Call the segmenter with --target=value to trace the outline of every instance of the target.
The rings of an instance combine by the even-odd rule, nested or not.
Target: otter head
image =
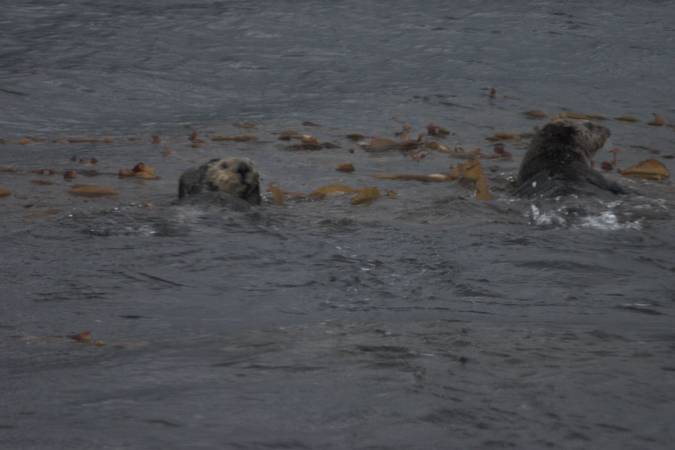
[[[596,152],[603,146],[610,135],[610,131],[605,127],[589,121],[580,121],[568,119],[556,119],[547,124],[539,133],[539,137],[552,146],[568,148],[570,150],[580,155],[589,166]]]
[[[622,194],[628,192],[616,183],[606,179],[592,167],[592,159],[598,150],[603,146],[610,135],[610,131],[605,127],[591,122],[566,119],[556,119],[537,131],[521,163],[517,179],[516,194],[522,196],[540,195],[545,196],[559,196],[574,193],[580,194],[588,193],[599,194],[608,191],[614,194]]]
[[[252,204],[260,204],[261,200],[259,182],[260,176],[250,160],[243,158],[230,158],[228,159],[214,159],[198,167],[184,172],[179,181],[179,198],[191,195],[197,195],[204,191],[211,192],[221,192],[246,201]]]
[[[548,123],[541,129],[537,131],[521,164],[518,177],[519,183],[524,183],[533,176],[545,173],[552,175],[561,173],[569,169],[572,165],[576,166],[579,162],[590,169],[592,160],[597,151],[602,147],[611,133],[607,128],[587,121],[580,121],[568,119],[557,119]]]

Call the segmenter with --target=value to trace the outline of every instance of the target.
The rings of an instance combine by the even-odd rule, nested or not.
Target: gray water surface
[[[646,125],[654,113],[675,119],[673,73],[675,9],[669,1],[531,2],[112,1],[14,1],[0,11],[0,165],[1,185],[13,193],[0,201],[0,449],[451,449],[456,448],[669,449],[674,441],[675,391],[675,191],[671,181],[656,183],[608,175],[634,192],[612,201],[597,199],[521,200],[510,195],[509,181],[516,173],[528,141],[506,142],[513,160],[482,160],[495,199],[483,203],[461,184],[374,180],[378,172],[439,173],[462,161],[434,151],[418,162],[399,152],[367,153],[344,136],[350,133],[392,137],[407,122],[417,130],[434,121],[453,131],[443,144],[492,152],[485,138],[499,131],[528,132],[545,122],[527,119],[521,112],[537,108],[552,115],[568,110],[604,115],[613,135],[595,163],[612,159],[608,149],[618,146],[620,168],[654,157],[675,171],[675,129]],[[349,194],[320,201],[290,200],[280,207],[267,196],[262,206],[243,211],[175,203],[178,175],[189,166],[224,155],[251,157],[268,184],[303,193],[334,182],[396,191],[368,205],[352,206]],[[291,150],[275,133],[291,128],[340,146],[313,152]],[[66,193],[76,183],[111,186],[119,196],[87,200]],[[119,179],[116,171],[142,161],[156,168],[159,180]],[[254,133],[256,142],[214,143],[208,135]],[[96,170],[99,175],[65,182],[60,174],[66,169]],[[73,136],[110,137],[110,143],[73,144],[63,140]],[[100,346],[77,343],[66,336],[89,329]],[[350,161],[357,167],[353,175],[335,172],[336,165]],[[194,147],[188,138],[193,129],[208,142]],[[640,118],[634,125],[610,119],[622,114]],[[31,169],[53,168],[52,176],[31,173]],[[96,157],[93,167],[70,160]],[[16,143],[25,135],[47,142]],[[239,122],[255,122],[255,129],[237,128]]]

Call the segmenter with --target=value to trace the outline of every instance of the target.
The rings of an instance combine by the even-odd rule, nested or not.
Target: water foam
[[[562,207],[548,211],[543,211],[534,204],[530,205],[529,217],[533,225],[546,227],[565,227],[565,226],[609,231],[628,230],[639,230],[643,228],[640,220],[630,221],[622,221],[613,209],[620,205],[620,202],[614,202],[603,205],[609,209],[596,212],[590,212],[579,215],[577,212],[566,207]]]

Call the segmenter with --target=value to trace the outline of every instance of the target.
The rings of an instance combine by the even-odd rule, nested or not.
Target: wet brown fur
[[[228,159],[214,159],[200,166],[186,170],[180,177],[178,195],[180,199],[201,194],[212,193],[225,194],[232,197],[242,199],[252,204],[260,204],[261,200],[259,184],[260,177],[252,162],[244,158],[230,158]]]
[[[604,145],[611,132],[605,127],[591,122],[566,119],[558,119],[549,123],[536,133],[520,166],[517,181],[517,195],[524,196],[553,196],[577,193],[593,193],[599,190],[617,194],[626,192],[618,185],[606,179],[591,167],[592,159],[596,153]]]

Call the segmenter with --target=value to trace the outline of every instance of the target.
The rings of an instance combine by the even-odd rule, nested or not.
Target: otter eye
[[[221,163],[220,167],[223,169],[227,169],[228,167],[228,163],[226,162],[222,162],[224,163]]]

